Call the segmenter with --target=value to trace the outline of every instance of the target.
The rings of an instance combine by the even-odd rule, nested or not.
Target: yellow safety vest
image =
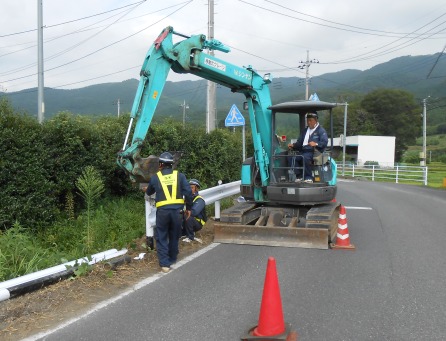
[[[206,222],[204,220],[197,217],[194,218],[202,225],[204,225]],[[199,195],[197,195],[193,200],[194,203],[197,199],[201,198],[201,199],[203,198]]]
[[[166,200],[161,200],[156,203],[156,207],[160,207],[165,205],[178,204],[184,204],[185,202],[183,196],[179,197],[178,188],[178,171],[175,170],[170,174],[163,175],[160,170],[157,174]],[[168,186],[171,186],[171,191],[169,191]]]

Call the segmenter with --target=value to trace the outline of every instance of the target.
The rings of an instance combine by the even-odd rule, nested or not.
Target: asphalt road
[[[339,183],[337,200],[346,206],[348,227],[351,241],[356,247],[356,251],[304,249],[214,244],[204,253],[167,274],[149,280],[137,290],[47,335],[35,336],[27,340],[107,340],[237,340],[258,322],[268,256],[276,258],[284,318],[298,334],[298,341],[315,340],[446,340],[446,250],[446,191],[395,184],[352,181]]]

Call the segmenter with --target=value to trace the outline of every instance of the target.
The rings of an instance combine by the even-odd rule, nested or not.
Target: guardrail
[[[393,166],[371,165],[367,165],[359,166],[354,164],[343,167],[342,163],[338,163],[338,176],[340,175],[350,177],[362,177],[369,178],[373,181],[380,180],[387,181],[391,180],[397,183],[404,182],[403,183],[422,182],[426,187],[428,183],[428,166],[415,166],[397,165]]]
[[[107,260],[126,254],[128,249],[123,249],[119,251],[115,249],[111,249],[103,252],[92,255],[88,258],[86,257],[73,261],[68,262],[18,277],[2,282],[0,282],[0,302],[19,295],[41,288],[47,284],[51,284],[68,277],[72,275],[74,271],[73,270],[80,265],[84,263],[91,265],[102,261]]]
[[[199,192],[205,201],[207,205],[215,203],[215,214],[214,216],[216,220],[220,220],[220,200],[227,197],[240,193],[241,180],[229,183],[222,184],[220,179],[219,185],[214,187],[203,190]]]

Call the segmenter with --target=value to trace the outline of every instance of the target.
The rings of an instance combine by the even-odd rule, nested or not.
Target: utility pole
[[[216,85],[214,82],[207,80],[207,101],[206,124],[206,132],[209,133],[215,129],[216,123],[215,125],[216,115]],[[208,0],[208,35],[207,39],[209,40],[214,39],[214,0]],[[214,51],[209,49],[209,55],[214,57]]]
[[[121,101],[119,97],[117,100],[117,101],[114,102],[113,105],[117,105],[117,113],[119,119],[120,116],[120,109]]]
[[[38,16],[38,59],[38,119],[39,123],[42,123],[44,119],[45,106],[44,103],[44,78],[43,55],[43,19],[42,0],[37,0]]]
[[[423,149],[421,157],[420,165],[422,166],[426,166],[426,153],[427,155],[426,148],[426,125],[427,117],[426,119],[427,113],[427,100],[430,96],[426,97],[428,98],[423,99]]]
[[[343,167],[342,174],[344,177],[345,173],[345,164],[346,146],[347,128],[347,118],[348,104],[346,101],[344,104],[345,108],[344,113],[344,127],[342,139],[343,139],[342,144],[343,142]]]
[[[180,104],[180,107],[182,107],[183,119],[183,127],[185,127],[186,117],[186,109],[189,109],[189,107],[186,103],[184,99],[183,104]]]
[[[309,60],[309,50],[307,50],[307,57],[305,62],[303,61],[299,62],[303,65],[301,65],[297,68],[302,69],[304,69],[305,67],[306,73],[305,81],[306,91],[305,100],[308,100],[309,98],[309,68],[311,64],[315,63],[319,63],[320,62],[316,59]]]

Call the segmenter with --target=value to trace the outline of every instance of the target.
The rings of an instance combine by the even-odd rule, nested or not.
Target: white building
[[[363,165],[367,161],[375,161],[384,166],[394,166],[395,158],[395,136],[369,136],[359,135],[357,136],[350,136],[346,137],[346,154],[345,158],[346,162],[353,162],[358,165]],[[333,141],[334,149],[333,147],[334,156],[338,155],[342,152],[343,148],[341,144],[340,138],[334,138]],[[329,140],[329,146],[330,144],[330,138]]]

